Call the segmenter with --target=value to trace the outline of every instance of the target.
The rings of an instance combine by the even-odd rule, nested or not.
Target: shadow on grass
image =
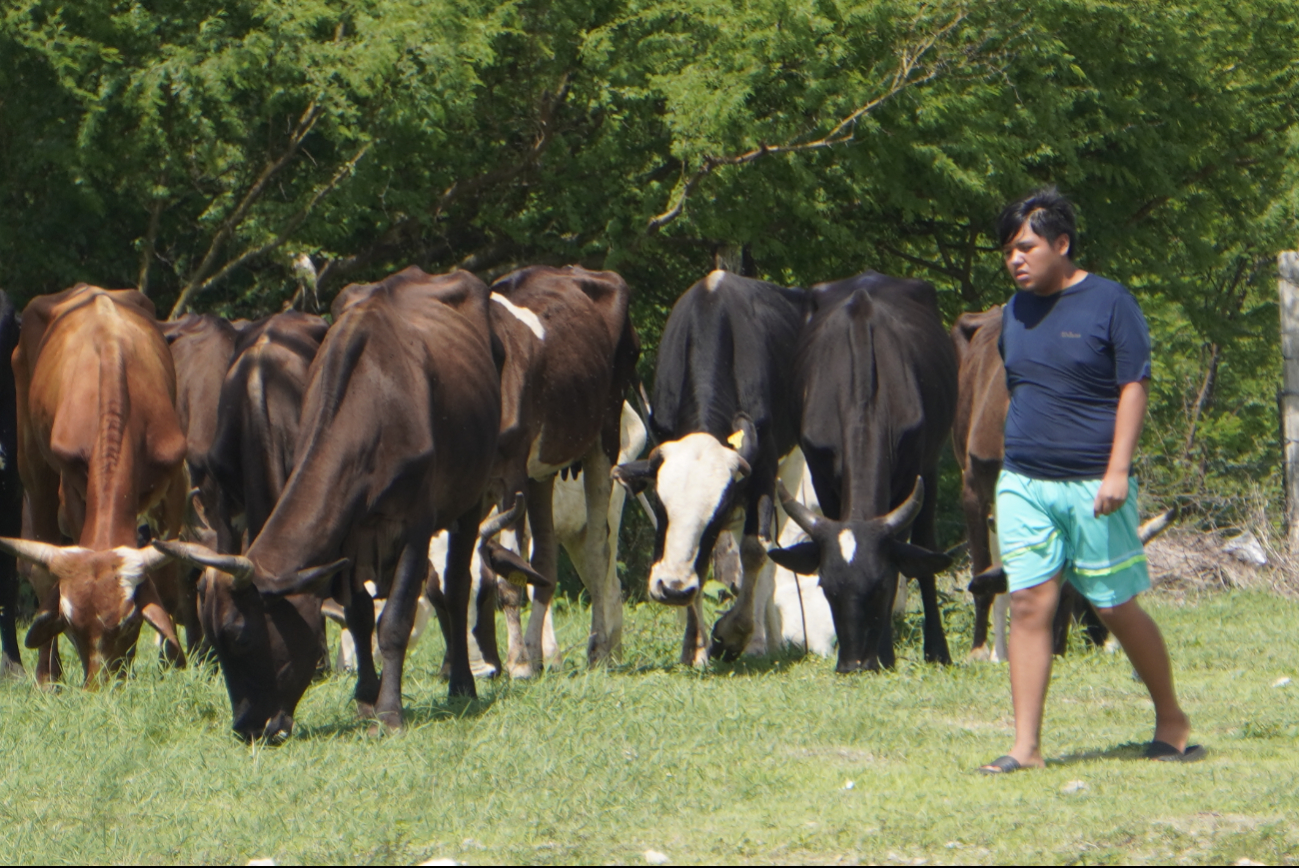
[[[1151,762],[1144,756],[1149,743],[1129,742],[1107,748],[1077,752],[1060,757],[1047,759],[1046,763],[1048,767],[1065,766],[1096,760],[1110,759],[1115,760]]]
[[[411,729],[427,724],[467,718],[479,718],[486,714],[500,698],[502,691],[493,691],[477,699],[461,697],[449,698],[444,696],[442,700],[403,706],[403,724],[405,729]],[[356,735],[378,736],[386,733],[377,719],[340,718],[327,723],[309,726],[295,726],[293,740],[323,740]]]

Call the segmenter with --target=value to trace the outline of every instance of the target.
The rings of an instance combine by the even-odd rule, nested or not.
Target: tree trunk
[[[1283,381],[1281,402],[1288,536],[1292,552],[1299,552],[1299,252],[1289,251],[1278,255],[1278,282],[1281,318],[1283,369]]]

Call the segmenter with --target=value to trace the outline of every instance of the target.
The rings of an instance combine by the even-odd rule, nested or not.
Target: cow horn
[[[737,453],[735,457],[738,463],[737,469],[742,477],[748,477],[752,472],[751,464],[741,455]]]
[[[313,586],[350,565],[350,560],[346,558],[341,558],[333,562],[325,565],[307,568],[297,571],[289,582],[284,587],[275,589],[274,593],[287,595],[313,592]]]
[[[1152,518],[1139,527],[1138,535],[1143,546],[1162,533],[1179,517],[1180,508],[1175,505],[1159,515]]]
[[[218,554],[205,546],[195,543],[155,540],[152,544],[155,548],[169,556],[200,567],[211,567],[232,575],[234,589],[238,590],[251,585],[254,568],[252,561],[244,556]]]
[[[812,510],[792,497],[781,482],[777,482],[777,491],[786,514],[806,533],[813,537],[820,519]]]
[[[508,511],[500,513],[490,518],[480,527],[479,534],[480,539],[485,540],[493,538],[505,528],[517,521],[523,510],[525,502],[522,492],[517,492],[513,506]]]
[[[62,613],[58,611],[45,610],[37,614],[29,628],[24,643],[28,649],[38,648],[46,644],[53,638],[64,631],[67,626],[67,622]]]
[[[0,537],[0,549],[13,555],[38,564],[49,569],[54,559],[58,557],[63,551],[62,547],[38,541],[15,538]]]
[[[909,527],[915,519],[923,504],[924,498],[924,485],[922,477],[918,476],[912,492],[903,503],[879,520],[887,533],[894,534]]]

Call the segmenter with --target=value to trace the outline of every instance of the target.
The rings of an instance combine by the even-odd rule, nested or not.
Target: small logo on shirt
[[[1061,338],[1081,338],[1081,334],[1068,331],[1061,331]]]

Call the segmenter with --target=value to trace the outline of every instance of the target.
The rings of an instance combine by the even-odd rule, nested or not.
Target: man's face
[[[1072,264],[1067,255],[1069,247],[1069,237],[1063,234],[1051,242],[1033,231],[1030,222],[1026,220],[1018,233],[1004,248],[1006,266],[1013,280],[1022,289],[1048,295],[1060,290]]]

